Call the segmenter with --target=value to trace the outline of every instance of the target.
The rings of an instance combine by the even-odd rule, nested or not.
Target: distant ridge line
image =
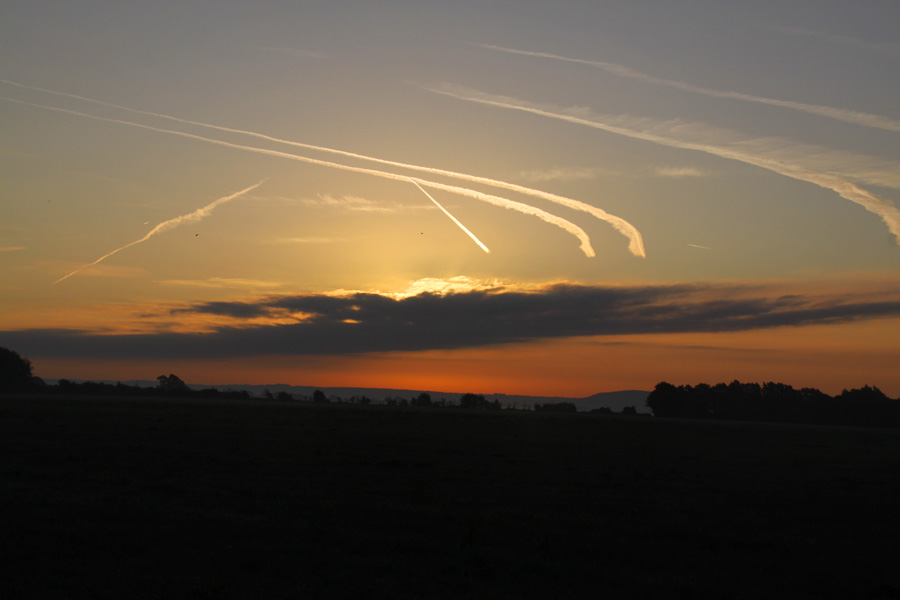
[[[650,412],[644,404],[650,392],[642,390],[626,390],[597,393],[586,397],[540,396],[517,394],[470,392],[455,392],[386,388],[368,388],[329,386],[300,386],[280,383],[260,385],[244,384],[203,384],[187,383],[192,390],[215,389],[222,391],[246,391],[254,397],[262,397],[266,390],[275,395],[285,392],[294,396],[311,396],[315,390],[320,390],[330,397],[336,396],[346,401],[355,396],[360,397],[365,396],[376,402],[381,402],[388,398],[404,398],[409,400],[423,393],[429,394],[434,402],[441,399],[456,402],[466,393],[475,393],[483,396],[489,401],[498,400],[503,406],[532,407],[537,404],[568,402],[574,404],[580,412],[606,408],[619,413],[625,406],[632,406],[639,412]],[[125,385],[140,387],[157,387],[157,380],[69,380],[79,383],[87,381],[110,384],[121,383]],[[56,383],[59,379],[46,379],[47,383]]]

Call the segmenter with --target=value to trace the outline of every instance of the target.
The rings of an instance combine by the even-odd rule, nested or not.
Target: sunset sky
[[[489,2],[480,1],[144,2],[5,2],[0,20],[0,344],[31,358],[40,377],[105,380],[151,379],[170,372],[191,383],[381,387],[465,392],[576,396],[625,389],[652,389],[657,382],[777,381],[832,393],[869,384],[900,397],[900,5],[885,1]]]

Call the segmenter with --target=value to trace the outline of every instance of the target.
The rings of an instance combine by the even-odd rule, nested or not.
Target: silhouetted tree
[[[419,407],[428,407],[432,406],[432,401],[430,395],[424,392],[413,398],[411,402],[412,406]]]
[[[876,387],[865,386],[859,389],[845,390],[838,396],[832,397],[814,388],[795,389],[789,385],[769,381],[761,385],[754,383],[743,383],[736,380],[728,384],[720,383],[711,387],[705,384],[676,386],[665,382],[658,384],[647,400],[647,406],[653,410],[656,416],[729,419],[757,421],[872,426],[900,426],[900,401],[891,399]]]
[[[461,408],[474,409],[481,409],[500,410],[501,406],[498,400],[491,402],[487,401],[484,396],[470,393],[466,393],[460,398],[459,405]]]
[[[6,348],[0,347],[0,391],[18,391],[28,389],[32,383],[32,367],[31,362],[14,351]]]
[[[847,390],[843,390],[835,399],[846,423],[857,425],[880,425],[898,421],[900,414],[900,403],[889,398],[877,387],[865,385],[863,388]]]
[[[859,402],[882,402],[891,400],[879,388],[872,386],[866,385],[862,388],[849,390],[844,389],[838,397],[840,400]]]
[[[177,376],[173,374],[167,375],[161,375],[157,377],[158,385],[159,390],[169,393],[178,393],[189,392],[191,391],[188,385]]]
[[[682,397],[682,389],[667,382],[659,382],[648,396],[645,402],[647,407],[653,411],[654,416],[663,417],[676,417],[683,416]]]
[[[313,403],[321,403],[319,404],[329,403],[328,399],[322,390],[318,389],[314,391],[312,398]]]

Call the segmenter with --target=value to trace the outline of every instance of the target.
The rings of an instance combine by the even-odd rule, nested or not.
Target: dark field
[[[203,400],[0,397],[0,598],[900,598],[900,431],[591,416]]]

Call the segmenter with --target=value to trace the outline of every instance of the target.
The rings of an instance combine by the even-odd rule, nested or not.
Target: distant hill
[[[321,390],[327,397],[346,401],[353,397],[367,397],[376,403],[381,403],[390,398],[401,398],[409,400],[424,392],[429,394],[433,401],[446,400],[455,404],[464,393],[423,390],[313,386],[298,386],[283,384],[252,385],[246,384],[187,384],[194,390],[213,388],[223,391],[246,391],[253,397],[263,397],[266,391],[274,395],[284,392],[299,400],[310,398],[316,390]],[[639,414],[652,412],[644,405],[649,391],[631,390],[599,393],[583,398],[496,394],[486,394],[472,389],[472,393],[482,394],[488,401],[498,400],[503,407],[531,408],[536,404],[567,402],[574,404],[579,411],[589,411],[601,408],[608,408],[614,412],[620,412],[624,407],[633,406]],[[157,381],[141,380],[121,381],[126,385],[141,387],[157,387]],[[48,379],[46,383],[55,384],[57,380]],[[116,381],[104,381],[100,383],[119,383]]]
[[[584,398],[528,396],[496,394],[484,396],[489,400],[498,399],[503,405],[512,404],[519,406],[531,406],[538,404],[565,402],[574,404],[579,411],[589,411],[602,408],[608,408],[614,412],[620,412],[624,407],[632,406],[640,413],[648,413],[652,412],[646,407],[645,402],[649,392],[636,390],[598,393]]]
[[[355,396],[365,396],[376,402],[381,402],[388,398],[403,398],[409,400],[424,392],[429,394],[434,402],[443,399],[456,403],[464,393],[426,390],[309,386],[293,386],[285,384],[273,384],[271,385],[235,385],[203,386],[191,385],[192,388],[215,387],[221,390],[245,390],[255,396],[262,396],[267,390],[274,395],[284,391],[298,398],[311,396],[316,389],[321,390],[330,398],[336,397],[347,400]],[[623,391],[598,393],[584,398],[534,396],[525,395],[489,394],[473,391],[484,396],[489,401],[498,400],[503,407],[511,406],[523,408],[541,404],[564,402],[575,404],[579,411],[588,411],[600,408],[608,408],[614,412],[620,412],[624,407],[632,406],[639,412],[650,413],[645,404],[649,391],[629,390]]]

